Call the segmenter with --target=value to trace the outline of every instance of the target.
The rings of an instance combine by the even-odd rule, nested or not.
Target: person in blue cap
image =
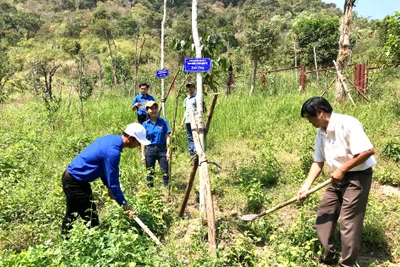
[[[138,123],[142,124],[147,118],[146,107],[146,103],[149,101],[155,101],[154,97],[148,94],[149,85],[146,83],[142,83],[139,85],[140,93],[133,99],[132,106],[133,107],[131,107],[133,111],[137,111],[137,117]]]
[[[65,171],[62,176],[62,182],[63,190],[66,196],[66,212],[62,222],[62,228],[61,233],[65,235],[72,229],[72,222],[76,220],[77,214],[92,227],[99,225],[99,219],[96,213],[96,204],[94,203],[90,183],[101,177],[103,184],[107,187],[109,196],[117,202],[127,213],[130,218],[136,215],[136,211],[129,206],[120,188],[119,175],[119,166],[121,154],[123,148],[132,148],[150,144],[150,141],[146,139],[146,132],[143,126],[138,123],[133,123],[128,125],[121,136],[117,135],[107,135],[99,138],[83,150],[78,156],[74,158]]]
[[[163,179],[163,183],[166,188],[169,182],[169,173],[168,162],[170,158],[171,148],[169,147],[170,141],[170,135],[171,131],[169,126],[167,120],[163,119],[159,117],[158,104],[153,101],[149,101],[146,105],[146,111],[149,117],[142,125],[146,130],[147,135],[147,139],[152,143],[148,145],[142,145],[142,162],[145,164],[148,171],[147,179],[149,188],[154,186],[153,180],[155,163],[158,161],[160,166],[161,171],[164,173]]]
[[[194,143],[193,138],[190,121],[190,108],[193,108],[195,112],[197,111],[196,96],[196,90],[194,82],[189,82],[186,86],[188,90],[188,96],[185,98],[184,103],[184,107],[185,109],[182,121],[180,125],[181,128],[183,128],[185,124],[186,128],[186,133],[188,140],[188,151],[191,156],[195,155],[196,151]]]

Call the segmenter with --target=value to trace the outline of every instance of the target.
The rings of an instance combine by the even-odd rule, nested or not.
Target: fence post
[[[356,64],[354,67],[354,84],[356,88],[361,94],[365,94],[365,86],[366,84],[365,79],[367,75],[366,72],[365,64]]]
[[[356,64],[354,66],[354,84],[358,89],[359,85],[359,66],[360,65]]]
[[[306,75],[307,77],[306,73],[306,69],[305,66],[300,66],[300,90],[303,91],[305,90],[306,84],[306,78],[307,80]]]
[[[369,76],[369,70],[367,66],[365,73],[365,92],[366,92],[368,88]]]
[[[365,64],[360,64],[360,93],[361,91],[364,95],[365,93]]]

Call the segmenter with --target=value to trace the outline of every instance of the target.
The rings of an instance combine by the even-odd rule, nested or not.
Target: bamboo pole
[[[353,84],[349,79],[349,82],[358,92],[365,100],[369,101],[368,97],[360,90],[359,89],[355,84],[354,86],[354,82]]]
[[[214,93],[213,96],[210,108],[207,116],[205,128],[205,135],[207,135],[211,122],[213,114],[216,104],[218,96],[218,93]]]
[[[190,193],[191,192],[194,180],[198,167],[198,159],[199,158],[195,157],[192,168],[187,185],[182,203],[178,211],[178,214],[181,218],[183,215],[189,199]]]
[[[204,188],[199,190],[205,190],[206,209],[208,229],[208,239],[210,246],[210,252],[212,255],[216,255],[216,233],[215,222],[214,209],[212,197],[210,179],[208,169],[208,165],[207,158],[203,149],[200,142],[200,139],[194,115],[193,107],[190,111],[190,116],[192,132],[197,154],[198,155],[200,171],[200,180],[203,180]]]
[[[336,77],[334,78],[333,78],[332,82],[330,84],[324,91],[321,96],[321,97],[325,95],[325,93],[327,93],[329,89],[334,83],[336,81]]]
[[[170,93],[171,90],[175,83],[177,77],[180,72],[181,68],[178,68],[178,69],[171,83],[167,93],[165,96],[164,102],[166,102]],[[181,88],[186,84],[188,77],[186,77],[184,83],[181,87],[178,88],[178,95],[179,97],[179,92],[180,88]],[[162,109],[162,107],[160,107],[159,110],[159,114],[161,113]]]
[[[182,203],[178,212],[179,216],[182,217],[187,204],[192,187],[194,178],[198,168],[198,157],[196,157],[193,164],[194,164],[191,171],[186,189]],[[206,124],[206,128],[205,137],[207,137],[209,126],[210,128],[211,120],[212,116],[215,108],[218,95],[216,92],[213,97],[209,113],[208,114]]]

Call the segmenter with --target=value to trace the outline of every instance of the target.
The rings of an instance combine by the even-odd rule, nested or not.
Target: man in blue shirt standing
[[[196,90],[194,82],[189,82],[186,86],[188,90],[188,95],[185,99],[184,102],[184,106],[185,110],[184,114],[180,127],[183,128],[185,122],[186,128],[186,132],[188,140],[188,150],[191,156],[196,155],[196,151],[193,139],[190,121],[190,108],[193,108],[195,112],[197,111],[196,96]]]
[[[146,83],[141,83],[139,86],[140,90],[140,94],[134,97],[132,104],[132,107],[131,107],[133,111],[137,110],[137,115],[138,121],[141,125],[147,118],[146,107],[146,103],[149,101],[155,101],[154,97],[148,94],[149,85]]]
[[[93,227],[99,225],[98,215],[96,213],[96,206],[93,200],[91,187],[89,183],[99,178],[108,189],[109,196],[113,199],[126,211],[129,217],[133,217],[136,213],[128,204],[121,190],[119,180],[119,166],[122,149],[125,147],[132,148],[139,147],[140,144],[146,145],[151,143],[146,138],[146,132],[143,126],[138,123],[133,123],[128,125],[121,136],[113,135],[107,135],[99,138],[83,150],[69,165],[62,176],[62,180],[63,190],[66,196],[66,212],[62,224],[62,234],[67,234],[72,228],[72,223],[77,217],[76,213]]]
[[[167,121],[163,119],[158,116],[158,104],[153,101],[149,101],[146,105],[146,111],[149,117],[149,119],[142,124],[146,130],[147,135],[147,139],[152,143],[146,146],[142,144],[142,162],[146,164],[146,168],[148,169],[148,174],[147,179],[149,187],[153,187],[154,168],[157,159],[159,163],[161,170],[164,174],[163,179],[164,186],[167,187],[169,182],[169,173],[168,162],[170,158],[170,147],[168,147],[170,143],[170,135],[171,131]]]

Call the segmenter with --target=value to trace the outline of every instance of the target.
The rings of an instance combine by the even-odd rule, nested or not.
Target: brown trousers
[[[340,266],[345,267],[350,267],[354,265],[358,256],[360,247],[363,224],[372,178],[372,167],[366,170],[357,172],[347,172],[341,180],[337,183],[332,183],[325,191],[317,212],[316,230],[320,241],[324,249],[324,258],[329,261],[335,257],[334,236],[337,221],[340,215],[340,228],[342,252],[339,262]]]

